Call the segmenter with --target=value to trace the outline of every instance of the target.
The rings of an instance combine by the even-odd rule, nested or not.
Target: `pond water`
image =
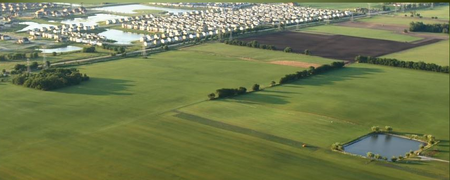
[[[49,49],[36,49],[42,51],[44,53],[51,53],[55,52],[57,53],[64,52],[77,51],[82,49],[81,47],[73,46],[68,46],[64,47]]]
[[[122,30],[111,29],[107,29],[107,30],[101,33],[98,34],[104,36],[108,39],[118,41],[113,44],[131,44],[132,41],[136,41],[140,39],[140,38],[145,35],[135,33],[120,31]]]
[[[47,27],[54,26],[56,25],[46,24],[42,24],[34,22],[22,22],[18,23],[21,24],[28,25],[28,26],[22,29],[17,31],[17,32],[21,32],[29,30],[36,28]]]
[[[420,145],[425,143],[414,140],[404,138],[396,136],[384,134],[371,134],[360,139],[353,143],[344,146],[344,151],[350,153],[359,155],[366,156],[368,152],[372,152],[374,154],[378,154],[389,159],[393,156],[405,156],[405,154],[411,150],[418,150]]]
[[[61,23],[66,24],[76,24],[83,23],[83,25],[89,25],[87,26],[97,25],[98,23],[98,22],[115,19],[124,18],[126,17],[124,16],[122,16],[110,14],[94,14],[96,15],[85,17],[87,18],[79,18],[69,19],[61,21]]]
[[[134,4],[130,5],[125,5],[113,6],[97,8],[92,8],[95,10],[106,11],[118,13],[123,13],[132,14],[137,13],[133,11],[135,10],[160,10],[169,12],[173,13],[186,12],[194,11],[192,10],[182,9],[170,8],[158,7],[154,6],[150,6],[138,4]]]

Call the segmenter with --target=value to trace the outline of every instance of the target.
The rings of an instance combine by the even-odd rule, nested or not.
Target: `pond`
[[[52,53],[54,52],[59,53],[63,52],[78,51],[82,49],[81,47],[73,46],[68,46],[64,47],[49,49],[36,49],[42,51],[44,53]]]
[[[83,25],[91,26],[93,25],[97,25],[98,23],[98,22],[115,19],[124,18],[126,17],[124,16],[122,16],[110,14],[94,14],[96,15],[85,17],[87,18],[79,18],[69,19],[61,21],[61,23],[66,24],[76,24],[83,23]]]
[[[138,4],[133,4],[131,5],[125,5],[113,6],[97,8],[92,8],[95,10],[106,11],[118,13],[135,14],[133,13],[137,13],[133,11],[136,10],[159,10],[166,11],[172,13],[187,12],[194,11],[192,10],[182,9],[170,8],[158,7],[154,6],[150,6]]]
[[[37,28],[46,27],[54,26],[56,25],[46,24],[42,24],[34,22],[22,22],[18,23],[21,24],[28,25],[28,26],[22,29],[17,31],[18,32],[22,32],[33,29]]]
[[[361,155],[362,156],[366,156],[368,152],[372,152],[374,154],[378,154],[389,159],[393,156],[405,156],[405,154],[411,150],[418,150],[420,145],[425,143],[414,140],[404,138],[396,136],[385,134],[370,134],[352,143],[348,144],[344,146],[344,151],[353,154]]]
[[[107,29],[107,30],[101,33],[98,34],[104,36],[108,39],[117,41],[113,44],[131,44],[131,42],[139,40],[144,35],[135,33],[120,31],[122,30],[111,29]]]

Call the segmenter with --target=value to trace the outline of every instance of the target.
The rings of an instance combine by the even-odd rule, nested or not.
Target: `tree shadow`
[[[285,96],[277,95],[270,94],[254,93],[251,94],[246,95],[242,96],[239,96],[235,98],[231,99],[224,99],[224,101],[231,101],[246,104],[285,104],[290,103],[284,99],[289,97]]]
[[[132,95],[133,93],[124,92],[129,88],[127,87],[134,86],[132,83],[134,81],[118,79],[100,78],[91,77],[89,81],[85,82],[82,82],[82,83],[78,85],[57,90],[55,92],[71,94],[97,95]]]
[[[344,81],[354,79],[364,79],[367,77],[362,77],[363,75],[367,75],[371,74],[384,72],[384,70],[375,68],[370,68],[350,67],[346,67],[341,69],[335,70],[325,73],[313,76],[309,78],[305,79],[298,80],[291,83],[289,84],[294,85],[302,85],[321,86],[334,84],[336,82],[340,81]]]

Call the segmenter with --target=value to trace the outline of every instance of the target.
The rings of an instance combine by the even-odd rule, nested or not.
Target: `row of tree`
[[[77,69],[73,68],[69,69],[59,68],[53,69],[46,69],[37,74],[27,73],[23,73],[16,76],[12,79],[12,83],[17,85],[21,85],[27,87],[46,91],[79,84],[83,81],[89,80],[89,78],[86,74],[82,75]]]
[[[444,23],[440,24],[441,23],[431,24],[425,24],[422,22],[411,22],[410,24],[409,31],[414,32],[425,32],[444,33],[449,33],[449,25],[448,23]]]
[[[360,63],[378,64],[381,65],[389,66],[406,68],[419,70],[432,71],[436,72],[449,73],[449,66],[442,66],[432,63],[426,63],[421,61],[417,62],[409,61],[403,61],[391,58],[379,58],[367,56],[362,56],[358,55],[360,56],[355,57],[355,60]]]
[[[378,126],[372,126],[371,131],[372,129],[372,132],[378,133],[382,132],[382,129]],[[385,126],[384,131],[390,133],[394,130],[393,129],[391,126]]]
[[[331,70],[336,69],[342,68],[345,64],[344,62],[334,62],[330,65],[323,65],[316,68],[315,68],[311,66],[309,70],[299,71],[297,73],[293,74],[289,74],[284,77],[280,78],[279,84],[283,84],[292,81],[296,80],[313,75],[318,74],[320,74]],[[224,88],[216,90],[216,91],[217,92],[208,94],[208,98],[211,100],[218,98],[222,98],[234,96],[244,94],[248,91],[245,87],[240,87],[238,88]],[[255,84],[251,87],[253,91],[258,91],[260,90],[260,86],[259,84]],[[273,86],[277,83],[273,80],[270,84],[270,86]]]
[[[37,58],[39,57],[38,52],[33,52],[28,54],[26,53],[12,53],[4,55],[0,55],[0,61],[15,60],[23,60],[27,58],[31,58],[32,59]]]
[[[255,40],[246,42],[247,41],[242,41],[235,39],[230,41],[229,40],[225,40],[224,43],[226,44],[233,45],[244,46],[256,48],[272,50],[276,50],[276,47],[272,45],[261,44]]]
[[[297,73],[293,74],[288,74],[283,77],[279,80],[279,84],[283,84],[286,83],[300,79],[311,76],[312,75],[319,74],[327,72],[331,70],[338,69],[344,67],[345,63],[343,62],[336,62],[338,61],[334,62],[330,65],[326,64],[327,65],[318,66],[320,67],[315,68],[311,66],[309,69],[309,70],[298,71]]]
[[[110,44],[103,44],[102,47],[104,49],[111,50],[115,51],[119,53],[124,53],[126,51],[126,47],[122,46],[108,45]]]
[[[92,53],[96,52],[95,46],[88,46],[90,47],[85,46],[84,48],[83,46],[82,52],[85,53]]]

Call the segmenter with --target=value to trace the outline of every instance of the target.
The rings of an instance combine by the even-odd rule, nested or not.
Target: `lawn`
[[[391,58],[395,58],[400,60],[409,61],[423,61],[429,63],[433,63],[444,66],[448,66],[449,64],[449,40],[445,40],[432,44],[411,49],[383,56],[384,57]]]
[[[334,34],[352,36],[366,38],[378,39],[395,41],[404,42],[410,42],[420,40],[421,38],[409,36],[407,35],[397,34],[393,32],[384,30],[380,30],[361,28],[348,27],[329,25],[324,25],[322,26],[310,27],[299,30],[299,31],[304,32],[311,33],[315,33]]]
[[[148,59],[132,58],[88,65],[78,67],[82,73],[87,73],[91,77],[90,81],[77,86],[48,92],[29,89],[4,82],[0,82],[0,113],[2,117],[0,124],[0,149],[4,149],[0,158],[0,178],[9,180],[22,179],[112,180],[131,179],[312,179],[388,179],[419,179],[448,178],[448,164],[423,163],[420,167],[399,164],[389,165],[383,162],[369,162],[364,159],[328,151],[330,142],[343,141],[366,132],[371,125],[390,125],[401,131],[431,132],[439,138],[448,137],[448,121],[441,109],[448,107],[448,76],[440,74],[365,65],[356,65],[340,71],[315,77],[292,85],[281,86],[235,99],[215,101],[206,101],[206,95],[218,88],[244,86],[248,88],[255,83],[265,85],[283,75],[300,70],[301,68],[257,62],[267,60],[263,57],[290,56],[285,53],[247,48],[236,50],[226,50],[227,56],[212,52],[202,52],[198,49],[212,49],[216,44],[195,47],[152,55]],[[253,128],[270,136],[263,137],[243,134],[195,122],[195,116],[181,116],[178,111],[197,114],[203,117],[230,123],[236,123],[243,128]],[[308,143],[316,148],[296,148],[289,144],[266,140],[273,135]],[[242,122],[219,116],[225,111],[227,117],[242,117]],[[257,61],[241,60],[243,54]],[[224,109],[220,110],[217,103],[224,103]],[[324,58],[315,63],[331,62]],[[199,112],[210,105],[210,111]],[[299,60],[308,58],[296,54]],[[270,127],[275,124],[280,130]],[[328,141],[325,137],[335,136]]]

